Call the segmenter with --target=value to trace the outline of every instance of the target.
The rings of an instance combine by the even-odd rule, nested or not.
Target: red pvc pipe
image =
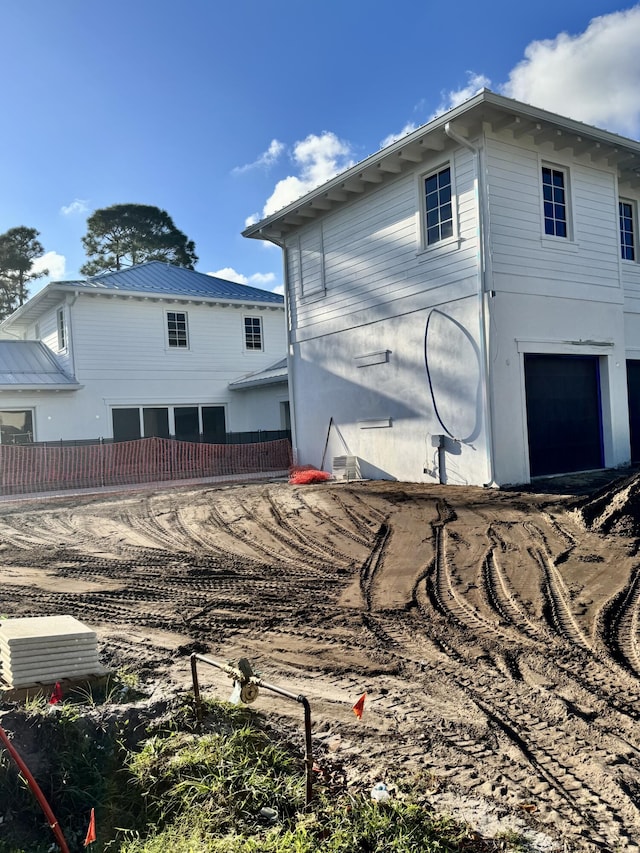
[[[0,738],[21,773],[26,780],[32,792],[36,798],[43,811],[60,847],[62,853],[69,853],[69,849],[57,820],[42,791],[23,760],[15,748],[11,743],[5,730],[0,725]]]

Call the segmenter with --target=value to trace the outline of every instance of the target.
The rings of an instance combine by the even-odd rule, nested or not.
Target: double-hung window
[[[544,212],[544,231],[546,235],[564,238],[569,238],[568,201],[568,189],[567,172],[563,169],[551,166],[542,165],[543,206]]]
[[[169,311],[167,314],[167,323],[168,347],[174,348],[189,349],[187,314],[184,312],[179,312]]]
[[[452,237],[454,233],[452,187],[452,168],[448,165],[424,177],[425,219],[425,245],[429,247]]]
[[[258,317],[244,317],[245,349],[253,351],[262,350],[263,346],[262,339],[262,318]]]
[[[635,232],[635,225],[634,206],[633,202],[625,200],[619,200],[619,219],[621,259],[631,261],[636,261]]]

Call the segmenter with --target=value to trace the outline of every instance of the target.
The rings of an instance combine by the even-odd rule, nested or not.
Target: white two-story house
[[[286,301],[290,317],[288,350],[294,448],[298,462],[331,465],[333,458],[347,454],[358,458],[362,476],[410,481],[494,485],[524,483],[537,476],[617,466],[640,458],[640,258],[638,242],[638,204],[640,200],[640,143],[485,91],[359,163],[284,209],[246,229],[244,236],[272,241],[283,248],[286,270]]]
[[[152,262],[83,280],[50,283],[0,325],[0,433],[3,443],[23,443],[104,438],[118,441],[153,436],[221,443],[228,432],[288,429],[288,394],[286,369],[281,362],[286,352],[284,303],[280,295],[159,262]]]

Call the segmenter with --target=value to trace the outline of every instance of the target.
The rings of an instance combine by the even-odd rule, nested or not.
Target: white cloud
[[[306,139],[296,142],[293,149],[292,157],[298,168],[298,174],[288,176],[277,183],[275,189],[265,205],[262,216],[267,216],[284,207],[296,199],[333,177],[340,172],[352,165],[351,148],[348,143],[339,139],[333,132],[326,131],[319,135],[311,134]]]
[[[251,163],[236,167],[231,172],[238,174],[246,172],[253,169],[263,167],[267,168],[275,163],[285,150],[286,146],[277,139],[273,139],[270,144],[267,150],[260,155],[256,160]]]
[[[413,122],[408,122],[399,132],[390,134],[380,142],[380,149],[384,148],[406,135],[417,129],[418,125]]]
[[[479,93],[482,89],[490,87],[491,81],[485,75],[476,73],[471,71],[467,71],[467,84],[458,89],[441,92],[441,101],[437,109],[429,118],[430,120],[461,104],[475,95]]]
[[[501,89],[504,94],[522,101],[592,124],[629,135],[637,135],[640,130],[640,100],[637,95],[640,87],[640,4],[630,9],[605,15],[592,19],[585,31],[576,35],[561,33],[553,39],[533,42],[525,49],[525,57],[510,73],[508,81]]]
[[[88,200],[76,199],[68,205],[60,207],[60,213],[65,216],[68,216],[82,214],[89,211]]]
[[[276,275],[273,273],[255,273],[249,276],[237,272],[234,268],[227,267],[214,272],[207,273],[207,275],[246,285],[268,290],[275,290],[272,286],[276,281]]]
[[[248,278],[230,267],[226,267],[214,272],[208,272],[207,275],[242,284],[248,284]]]
[[[270,273],[255,273],[249,277],[249,282],[252,286],[261,287],[267,287],[272,284],[276,281],[276,277],[274,273],[268,272]]]
[[[59,280],[64,277],[65,271],[66,257],[53,251],[50,251],[35,259],[31,267],[31,272],[40,272],[43,270],[48,270],[48,279],[54,281]]]

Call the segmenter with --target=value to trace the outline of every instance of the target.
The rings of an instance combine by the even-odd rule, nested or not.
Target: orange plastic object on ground
[[[310,467],[297,466],[297,470],[292,471],[288,483],[294,485],[300,485],[324,482],[328,480],[332,479],[332,475],[326,472]]]

